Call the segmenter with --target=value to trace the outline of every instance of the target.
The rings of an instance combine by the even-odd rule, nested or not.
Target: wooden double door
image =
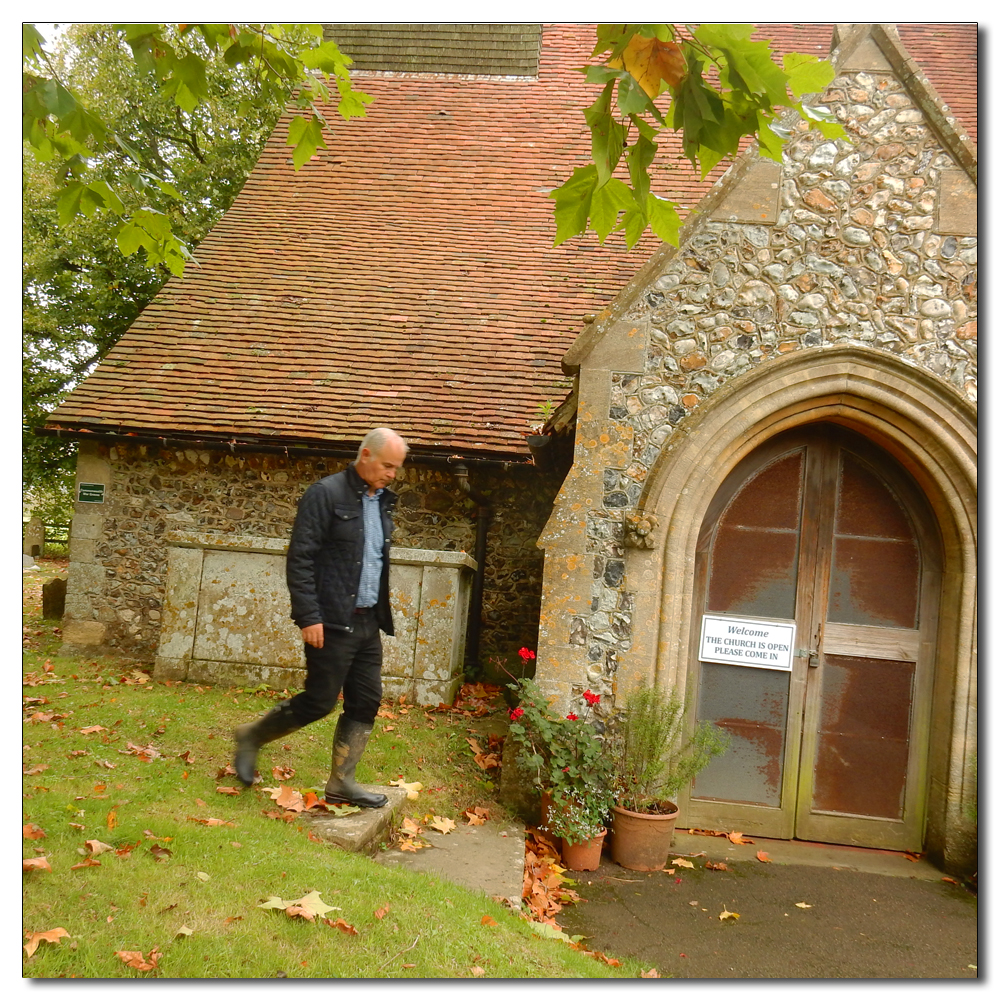
[[[923,841],[935,634],[940,585],[940,545],[933,515],[914,481],[889,455],[859,435],[832,424],[815,424],[774,438],[742,462],[719,488],[699,537],[695,606],[702,612],[731,619],[796,624],[791,669],[696,660],[691,666],[699,720],[711,720],[730,734],[731,747],[696,778],[687,807],[685,823],[786,839],[793,838],[897,850],[920,850]]]

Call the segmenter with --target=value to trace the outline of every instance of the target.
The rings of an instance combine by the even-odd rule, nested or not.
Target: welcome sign
[[[700,655],[702,661],[724,663],[791,671],[796,623],[752,620],[744,618],[705,614],[702,620]]]

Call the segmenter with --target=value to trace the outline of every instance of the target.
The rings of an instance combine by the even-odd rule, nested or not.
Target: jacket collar
[[[367,491],[368,485],[358,473],[353,462],[345,468],[345,475],[350,486],[359,493]],[[383,504],[395,501],[397,497],[393,491],[386,487],[382,489],[382,494],[379,499]]]

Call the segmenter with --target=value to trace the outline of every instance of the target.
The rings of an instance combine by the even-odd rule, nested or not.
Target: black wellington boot
[[[355,768],[364,751],[373,727],[345,718],[342,713],[338,721],[333,740],[333,758],[331,774],[325,788],[325,802],[332,804],[348,804],[369,808],[380,808],[388,804],[388,798],[384,794],[366,792],[355,780]]]
[[[235,744],[234,767],[241,782],[247,786],[253,785],[258,750],[265,744],[302,728],[302,724],[298,721],[286,700],[278,704],[267,713],[250,723],[238,726],[234,733]]]

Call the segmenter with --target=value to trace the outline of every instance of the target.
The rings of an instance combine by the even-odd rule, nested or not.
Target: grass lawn
[[[152,680],[135,662],[108,657],[59,658],[58,623],[41,618],[41,583],[61,570],[58,563],[42,561],[43,572],[24,575],[23,717],[23,976],[33,978],[636,978],[642,970],[630,960],[613,967],[559,941],[540,937],[527,919],[485,896],[439,879],[387,866],[311,839],[304,823],[276,818],[276,805],[259,786],[246,790],[225,770],[230,761],[232,727],[269,708],[284,694]],[[489,773],[479,768],[467,736],[486,744],[489,733],[501,731],[505,708],[500,700],[486,714],[431,712],[395,704],[379,721],[357,775],[361,781],[420,780],[424,789],[404,812],[419,823],[433,814],[464,822],[463,810],[485,806],[494,820],[505,817]],[[259,763],[265,786],[283,784],[303,792],[322,787],[327,775],[335,715],[266,748]],[[311,920],[260,904],[273,900],[319,902]]]

